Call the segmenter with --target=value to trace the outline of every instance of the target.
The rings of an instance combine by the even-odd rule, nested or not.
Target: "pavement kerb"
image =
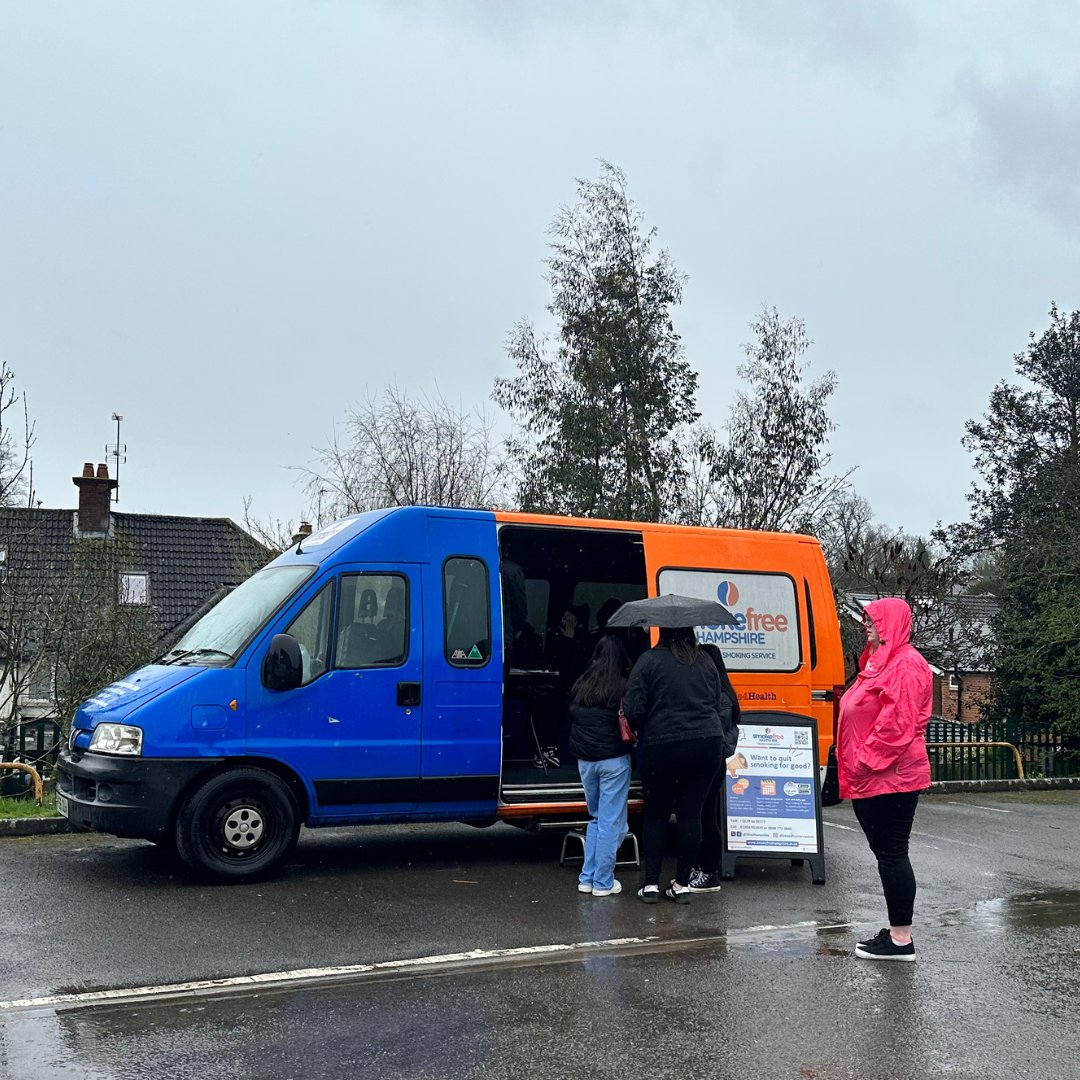
[[[1010,791],[1045,790],[1054,789],[1080,789],[1080,777],[1070,777],[1052,778],[1041,777],[1023,779],[939,781],[931,784],[928,794],[944,794]]]
[[[1023,780],[980,780],[942,781],[931,784],[927,794],[943,794],[1062,789],[1080,790],[1080,777],[1059,778],[1031,778]],[[63,834],[86,831],[73,826],[63,817],[36,817],[0,819],[0,837],[22,837]]]
[[[70,833],[80,831],[70,824],[66,818],[60,817],[34,817],[32,818],[0,818],[0,837],[24,837]]]

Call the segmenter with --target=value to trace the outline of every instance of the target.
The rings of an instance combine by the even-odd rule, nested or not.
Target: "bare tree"
[[[244,510],[243,527],[250,535],[267,549],[271,557],[275,557],[292,546],[296,542],[297,526],[291,519],[286,521],[278,518],[256,519],[253,513],[251,496],[246,496],[243,501]],[[252,572],[260,568],[257,566],[252,566]],[[301,524],[310,524],[310,520],[306,520]]]
[[[51,696],[51,677],[42,655],[42,625],[41,608],[50,590],[48,578],[50,569],[35,552],[47,551],[45,540],[29,515],[21,512],[0,512],[5,514],[5,526],[0,542],[3,557],[0,563],[0,746],[6,742],[7,728],[16,718],[18,704],[33,696],[47,702]]]
[[[897,596],[907,601],[913,612],[912,643],[943,668],[961,673],[984,667],[988,642],[984,615],[965,590],[971,574],[967,563],[938,536],[920,537],[876,521],[868,501],[852,492],[838,501],[821,536],[838,601],[851,594],[874,597]],[[842,620],[845,655],[851,670],[865,643],[861,628],[854,620]]]
[[[30,452],[35,440],[35,428],[29,417],[28,405],[25,393],[20,393],[15,387],[15,374],[4,360],[0,365],[0,506],[33,505],[32,469]]]
[[[121,569],[132,564],[132,543],[119,535],[109,539],[77,539],[68,572],[56,578],[42,608],[40,633],[41,660],[52,674],[56,718],[66,727],[77,704],[129,670],[150,661],[160,650],[160,632],[152,606],[134,602],[122,592]]]
[[[33,709],[67,726],[76,705],[94,691],[161,651],[156,614],[151,606],[132,602],[121,591],[121,571],[132,564],[132,544],[122,536],[59,541],[32,510],[3,510],[1,545],[4,555],[0,577],[0,622],[3,626],[0,653],[0,727],[4,732]]]
[[[393,505],[425,505],[487,508],[501,501],[501,466],[493,436],[493,423],[482,410],[469,412],[450,403],[437,389],[413,399],[395,384],[389,384],[380,395],[371,395],[346,413],[343,438],[336,433],[330,445],[318,451],[321,467],[307,472],[306,490],[319,522],[348,514]]]

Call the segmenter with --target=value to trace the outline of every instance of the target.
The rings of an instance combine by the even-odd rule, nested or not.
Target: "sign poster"
[[[742,853],[819,855],[817,813],[817,773],[814,766],[814,727],[813,723],[776,725],[743,723],[739,728],[739,740],[735,751],[726,764],[727,847],[729,851]]]
[[[733,621],[730,625],[696,627],[698,642],[715,644],[721,649],[728,671],[754,671],[791,672],[797,670],[801,660],[797,600],[794,580],[786,574],[672,569],[663,569],[659,578],[660,591],[720,602],[731,614]]]

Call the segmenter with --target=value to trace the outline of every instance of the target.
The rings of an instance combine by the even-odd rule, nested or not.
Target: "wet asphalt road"
[[[243,887],[195,886],[167,855],[148,845],[88,835],[1,841],[0,850],[0,1002],[91,990],[412,959],[483,950],[479,957],[434,961],[420,970],[398,967],[369,970],[327,983],[312,977],[281,985],[86,1006],[0,1007],[0,1078],[267,1077],[392,1077],[771,1076],[800,1078],[1057,1077],[1080,1075],[1080,792],[925,797],[916,819],[912,856],[920,882],[916,965],[872,963],[851,956],[852,941],[885,922],[875,871],[848,805],[826,811],[827,884],[819,886],[785,862],[740,862],[736,879],[716,895],[696,897],[689,907],[641,905],[632,894],[636,871],[619,872],[628,892],[607,900],[577,896],[573,868],[558,868],[559,837],[436,825],[307,833],[287,871],[275,882]],[[619,943],[551,952],[538,947],[623,940]],[[489,955],[499,949],[533,950],[509,956]]]

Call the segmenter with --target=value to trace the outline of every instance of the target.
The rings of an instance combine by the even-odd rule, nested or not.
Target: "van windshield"
[[[227,595],[194,625],[167,654],[160,658],[159,663],[228,663],[234,659],[266,621],[296,589],[314,573],[316,566],[295,565],[280,567],[268,567],[256,573]]]

